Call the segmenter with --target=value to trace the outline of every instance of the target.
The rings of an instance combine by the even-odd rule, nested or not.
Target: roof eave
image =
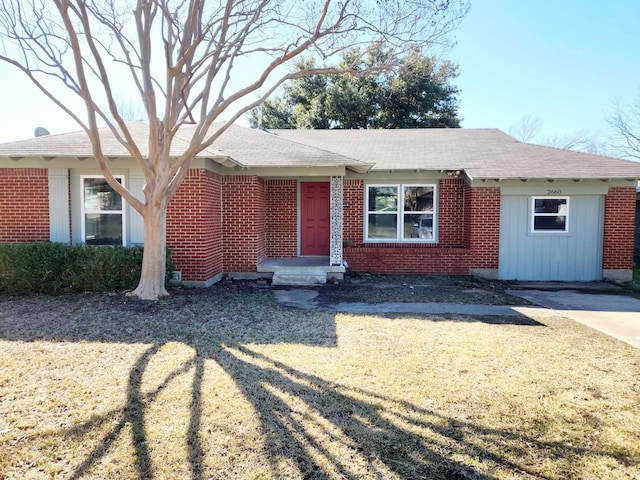
[[[498,175],[480,176],[473,178],[469,175],[470,179],[486,182],[491,180],[495,181],[512,180],[519,180],[523,182],[539,180],[551,182],[552,183],[558,181],[569,181],[578,182],[591,180],[592,181],[596,181],[607,182],[615,180],[623,180],[631,182],[640,180],[640,176],[638,177],[625,175],[617,176],[573,176],[569,177],[557,176],[502,176]]]
[[[220,155],[214,156],[209,155],[205,156],[199,156],[195,158],[201,158],[205,160],[209,160],[219,164],[224,167],[228,168],[232,168],[236,167],[245,168],[245,165],[229,156]]]
[[[364,174],[369,173],[374,166],[374,164],[363,164],[359,165],[350,165],[346,166],[347,169],[356,173],[360,174]]]

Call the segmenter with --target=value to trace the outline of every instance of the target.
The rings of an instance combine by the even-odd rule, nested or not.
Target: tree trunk
[[[168,295],[165,285],[166,267],[166,206],[158,206],[153,204],[149,204],[145,212],[144,219],[144,250],[141,275],[139,283],[135,290],[129,293],[130,296],[135,296],[143,300],[157,300],[159,297]]]

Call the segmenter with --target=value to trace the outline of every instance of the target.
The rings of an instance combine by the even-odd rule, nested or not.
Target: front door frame
[[[329,263],[332,266],[343,266],[343,214],[344,176],[333,176],[328,179],[330,186],[330,240]],[[327,180],[321,179],[316,180],[299,180],[298,185],[298,256],[301,256],[302,234],[302,224],[301,219],[302,213],[302,200],[301,183],[308,181],[311,182],[326,182]]]
[[[331,186],[330,182],[322,181],[299,181],[300,212],[299,231],[299,246],[300,256],[329,256],[331,249],[331,201]],[[326,238],[321,238],[314,230],[314,244],[318,241],[326,242],[326,250],[319,251],[323,245],[316,246],[314,251],[306,249],[314,247],[307,247],[306,242],[307,238],[305,236],[307,233],[305,216],[306,198],[307,200],[306,189],[311,186],[320,187],[326,187],[327,191],[326,206]],[[324,209],[325,203],[323,202],[319,207]],[[314,220],[317,219],[317,215],[314,215]]]

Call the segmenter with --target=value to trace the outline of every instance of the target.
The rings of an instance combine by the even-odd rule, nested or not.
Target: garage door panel
[[[569,231],[565,233],[531,233],[531,197],[504,196],[501,201],[501,221],[499,278],[505,279],[549,281],[591,281],[601,279],[602,253],[602,196],[570,196],[569,219]]]

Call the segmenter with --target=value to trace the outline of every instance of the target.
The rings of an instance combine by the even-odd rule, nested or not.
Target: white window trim
[[[531,198],[530,215],[530,234],[550,234],[561,235],[570,233],[570,196],[535,196]],[[535,217],[552,216],[559,216],[555,213],[546,214],[544,213],[535,213],[535,206],[536,200],[566,200],[565,228],[562,230],[535,230]]]
[[[80,175],[80,182],[81,218],[81,237],[82,243],[85,243],[86,233],[85,217],[87,213],[105,213],[105,211],[99,210],[85,210],[84,187],[84,179],[105,179],[104,175]],[[124,197],[122,197],[122,209],[120,210],[106,211],[110,214],[120,214],[122,217],[122,245],[127,247],[127,233],[126,229],[127,221],[126,211],[127,211]],[[120,180],[123,187],[126,187],[124,175],[114,175],[114,178]]]
[[[413,183],[375,183],[365,184],[364,224],[364,243],[376,243],[433,244],[438,242],[438,189],[436,184],[422,183]],[[429,187],[433,188],[434,195],[433,210],[433,239],[427,239],[413,238],[405,239],[402,238],[404,211],[403,207],[404,203],[403,195],[405,187]],[[398,210],[393,212],[381,212],[369,211],[369,191],[370,187],[389,187],[398,189]],[[395,239],[385,239],[381,238],[373,239],[369,239],[369,228],[368,215],[371,213],[383,214],[385,213],[397,215],[396,231],[397,235]]]

